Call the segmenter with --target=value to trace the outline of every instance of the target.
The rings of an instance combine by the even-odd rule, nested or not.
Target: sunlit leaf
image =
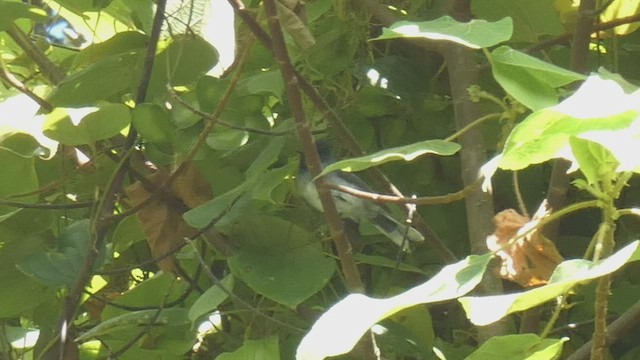
[[[439,140],[428,140],[404,146],[387,149],[380,151],[370,155],[338,161],[326,167],[320,175],[323,175],[333,171],[340,170],[351,172],[358,171],[383,164],[387,162],[400,160],[411,161],[425,154],[434,154],[444,156],[453,155],[460,149],[460,145],[456,143]]]
[[[578,284],[609,274],[617,270],[625,264],[629,262],[640,260],[640,252],[638,248],[640,241],[634,241],[609,257],[595,263],[587,260],[575,259],[562,262],[553,273],[548,284],[528,291],[513,294],[479,297],[463,297],[458,299],[462,305],[472,323],[481,326],[490,324],[512,313],[525,310],[544,303],[561,295]]]
[[[501,358],[506,359],[538,360],[549,359],[547,360],[557,359],[561,352],[563,344],[569,338],[559,339],[548,338],[544,339],[534,334],[518,334],[516,335],[509,335],[492,337],[483,344],[474,352],[464,360],[480,360]]]
[[[443,40],[455,42],[473,48],[483,48],[493,46],[510,39],[513,31],[513,23],[511,18],[507,17],[495,22],[489,22],[485,20],[475,19],[465,23],[458,22],[448,15],[435,20],[422,22],[398,21],[388,28],[383,29],[382,35],[373,40],[378,40],[400,38],[425,38],[433,40]]]
[[[597,184],[598,182],[612,179],[612,173],[614,175],[620,164],[612,153],[599,143],[574,137],[570,137],[569,141],[572,152],[580,167],[581,172],[585,175],[589,184]]]
[[[597,76],[591,76],[574,94],[554,107],[542,109],[531,114],[521,123],[516,126],[507,140],[499,165],[502,169],[515,170],[522,169],[530,165],[544,162],[557,157],[572,159],[569,147],[569,137],[574,136],[599,142],[615,155],[621,165],[619,170],[633,170],[640,167],[640,159],[636,156],[632,156],[629,150],[637,147],[640,131],[640,124],[638,120],[640,113],[638,97],[640,93],[625,94],[621,87],[612,80],[604,80]]]
[[[464,295],[473,289],[480,281],[491,258],[491,254],[486,254],[481,256],[473,255],[459,262],[445,267],[431,279],[424,283],[395,296],[384,299],[378,299],[359,294],[351,294],[341,301],[334,305],[321,316],[306,335],[298,346],[296,360],[319,360],[329,356],[343,354],[350,351],[364,333],[377,322],[401,310],[415,305],[448,300]]]

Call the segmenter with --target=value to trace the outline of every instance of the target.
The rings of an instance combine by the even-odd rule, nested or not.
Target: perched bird
[[[42,7],[47,13],[50,19],[46,24],[36,24],[33,31],[34,35],[42,37],[47,40],[50,44],[74,50],[82,49],[90,44],[90,40],[82,33],[77,30],[68,20],[63,17],[55,10],[41,1],[31,1],[32,4]],[[23,3],[29,3],[31,2],[23,0]]]
[[[382,207],[371,201],[363,199],[332,189],[331,191],[337,210],[342,218],[353,220],[359,224],[368,222],[397,245],[409,251],[408,241],[415,242],[420,242],[425,240],[420,232],[406,224],[400,222],[394,218]],[[301,161],[300,170],[296,180],[299,193],[307,202],[320,211],[323,210],[315,185],[305,163]],[[329,184],[340,185],[364,191],[370,191],[366,183],[354,174],[340,171],[335,171],[324,176],[325,181]],[[322,142],[318,142],[317,147],[323,166],[330,164],[332,159],[328,146]]]

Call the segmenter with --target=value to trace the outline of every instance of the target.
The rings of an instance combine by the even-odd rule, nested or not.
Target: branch
[[[264,5],[272,38],[273,55],[280,68],[286,88],[286,92],[293,117],[297,125],[297,131],[299,139],[302,144],[306,163],[313,179],[322,171],[322,166],[309,125],[304,113],[301,95],[295,71],[288,55],[274,0],[265,0]],[[344,231],[342,221],[337,210],[331,193],[324,179],[320,177],[315,183],[334,244],[335,244],[341,264],[347,287],[351,292],[359,293],[364,291],[364,286],[361,280],[351,246]]]
[[[65,359],[65,348],[75,340],[67,336],[67,329],[73,326],[73,321],[85,287],[92,275],[94,266],[107,234],[113,222],[109,221],[115,207],[116,195],[122,187],[130,154],[135,150],[134,145],[137,134],[132,127],[125,143],[125,152],[106,188],[91,219],[91,243],[76,283],[65,299],[60,324],[60,341],[59,360]],[[135,100],[137,104],[144,102],[148,86],[148,80],[152,70],[156,47],[159,39],[167,0],[157,0],[156,11],[148,48],[140,86]]]
[[[464,199],[465,196],[475,191],[482,183],[483,179],[479,178],[478,180],[458,192],[440,196],[420,197],[411,197],[411,198],[380,194],[361,190],[341,185],[332,184],[328,185],[331,188],[351,195],[363,199],[381,203],[409,204],[424,205],[431,205],[446,204]]]
[[[618,26],[632,23],[636,22],[640,22],[640,14],[624,17],[612,20],[608,22],[593,24],[591,34],[601,31],[612,29]],[[558,36],[541,42],[531,47],[525,49],[524,52],[531,53],[542,50],[555,45],[567,42],[574,37],[574,32],[568,32]]]
[[[49,112],[53,111],[53,106],[48,102],[42,98],[37,95],[16,78],[8,69],[4,62],[0,57],[0,77],[7,82],[7,83],[26,95],[37,103],[45,110]]]
[[[10,28],[6,30],[9,35],[18,45],[38,66],[43,75],[53,84],[57,85],[63,80],[65,76],[64,72],[53,63],[41,50],[36,47],[28,36],[16,25],[12,24]]]
[[[26,203],[18,202],[2,199],[0,199],[0,205],[18,208],[29,209],[43,209],[47,210],[60,209],[73,209],[88,208],[92,207],[96,203],[93,201],[80,202],[72,203]]]

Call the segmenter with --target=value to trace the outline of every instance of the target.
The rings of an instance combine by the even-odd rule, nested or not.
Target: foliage
[[[375,347],[387,359],[548,359],[592,357],[630,359],[640,351],[637,342],[611,330],[608,344],[605,329],[611,317],[632,327],[640,323],[636,300],[639,296],[637,222],[640,122],[637,18],[640,1],[614,0],[601,9],[579,10],[563,1],[477,1],[415,0],[385,4],[362,1],[217,2],[168,0],[38,1],[0,0],[0,167],[0,359],[275,359],[372,358]],[[355,172],[371,186],[355,195],[379,202],[398,219],[406,218],[427,240],[400,249],[369,225],[338,220],[329,200],[322,202],[325,216],[303,201],[295,188],[296,177],[302,163],[319,180],[336,171]],[[321,169],[316,139],[341,159]],[[600,14],[599,22],[585,28],[581,13]],[[317,180],[320,197],[339,193]],[[236,23],[222,23],[233,7]],[[477,226],[494,221],[495,231]],[[479,210],[486,203],[493,212]]]

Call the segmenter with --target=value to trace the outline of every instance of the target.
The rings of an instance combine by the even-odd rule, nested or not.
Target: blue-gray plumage
[[[398,246],[402,246],[406,250],[410,249],[407,240],[413,242],[420,242],[425,240],[420,232],[406,224],[402,223],[395,219],[382,207],[371,201],[359,198],[337,190],[331,190],[337,210],[342,218],[349,219],[359,223],[367,222],[371,224]],[[322,206],[317,191],[310,174],[302,160],[297,180],[297,185],[299,193],[306,201],[318,210],[322,211]],[[364,191],[370,191],[367,185],[354,174],[340,171],[335,171],[324,176],[325,181],[329,184],[340,185]],[[330,163],[330,154],[325,144],[318,144],[318,151],[324,166]]]

